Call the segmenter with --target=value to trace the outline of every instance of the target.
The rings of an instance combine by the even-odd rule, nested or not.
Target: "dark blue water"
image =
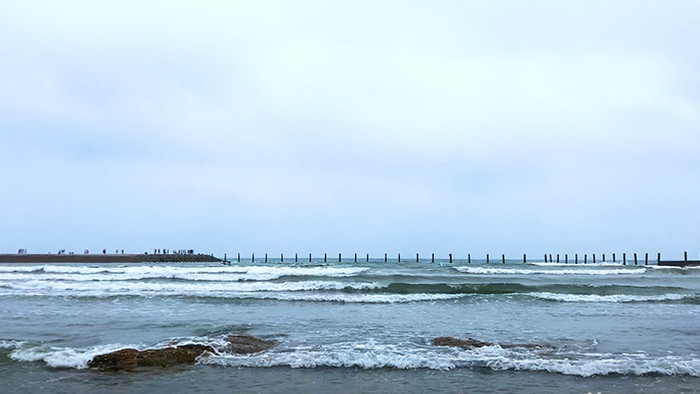
[[[0,265],[0,391],[30,391],[49,390],[70,392],[172,390],[267,392],[425,391],[532,392],[592,391],[613,392],[694,392],[700,380],[700,270],[607,265],[496,264],[400,263],[366,263],[256,264],[213,265],[195,264],[109,265]],[[93,356],[125,347],[150,348],[189,342],[219,344],[227,334],[244,332],[278,342],[270,352],[244,356],[221,353],[200,358],[196,365],[134,373],[101,373],[86,367]],[[469,350],[430,345],[430,340],[436,336],[472,337],[495,345]],[[499,344],[522,343],[547,345],[541,348],[502,348]]]

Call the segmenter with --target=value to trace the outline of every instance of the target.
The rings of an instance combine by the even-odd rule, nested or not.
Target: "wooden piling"
[[[546,264],[547,260],[547,256],[545,253],[544,257],[544,261]]]
[[[226,263],[227,261],[227,255],[225,252],[223,262]]]
[[[578,254],[575,254],[575,264],[578,264]]]
[[[597,263],[596,262],[596,255],[594,254],[592,255],[593,259],[593,264]]]
[[[605,263],[605,255],[603,252],[602,257],[602,262]]]
[[[506,255],[502,254],[502,264],[505,264],[505,256]]]
[[[626,253],[623,253],[623,265],[626,265]]]
[[[401,261],[401,257],[400,253],[398,253],[397,260],[400,264]]]
[[[431,263],[435,263],[434,253],[432,253],[431,256]]]
[[[342,262],[342,258],[340,252],[339,254],[338,261],[339,263]]]
[[[264,262],[267,263],[268,261],[268,257],[266,252],[265,254],[265,258]]]
[[[251,256],[251,262],[255,263],[254,262],[255,260],[254,259],[254,253],[252,253]]]
[[[688,252],[686,251],[684,251],[684,262],[687,262],[688,260]]]
[[[638,253],[634,253],[634,262],[635,266],[638,265],[637,254]]]
[[[240,263],[240,253],[238,253],[237,260],[238,263]]]
[[[328,262],[327,261],[327,253],[324,253],[324,263]]]
[[[486,256],[486,261],[488,265],[490,262],[490,257],[488,253]]]
[[[357,253],[355,253],[354,256],[354,262],[357,262]]]
[[[384,259],[385,264],[388,260],[387,253],[385,253],[384,258]]]
[[[370,258],[368,252],[366,255],[366,262],[369,262]]]
[[[416,261],[418,264],[419,260],[419,253],[416,253]]]
[[[565,254],[565,264],[568,264],[568,254]]]
[[[553,261],[552,254],[549,254],[549,262],[552,263]]]
[[[526,264],[526,254],[523,254],[523,264]]]
[[[295,263],[298,262],[298,253],[295,253]]]
[[[558,253],[556,256],[556,261],[558,265],[560,262],[560,256]]]
[[[309,263],[313,262],[312,261],[312,255],[313,254],[309,253]]]
[[[452,264],[452,255],[450,252],[449,257],[449,263]]]
[[[282,255],[281,253],[280,262],[282,262],[283,264],[284,260],[283,253]]]
[[[613,262],[614,263],[616,263],[616,254],[614,253],[612,254]]]
[[[648,252],[645,252],[645,265],[648,265]]]
[[[659,253],[661,252],[657,253],[657,266],[658,264],[661,260],[661,253]]]
[[[587,264],[587,254],[584,254],[584,264]]]
[[[471,257],[469,253],[468,256],[468,264],[471,264]]]

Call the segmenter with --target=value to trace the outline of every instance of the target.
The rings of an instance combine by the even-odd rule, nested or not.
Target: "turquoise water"
[[[130,392],[143,391],[165,392],[174,390],[262,392],[332,392],[363,391],[417,392],[513,392],[695,392],[700,383],[700,269],[661,268],[653,266],[524,264],[510,261],[506,265],[439,261],[434,264],[373,261],[366,263],[244,263],[227,266],[208,264],[79,265],[0,265],[0,391]],[[216,343],[229,334],[243,332],[277,341],[277,347],[266,353],[244,356],[223,353],[200,358],[196,365],[138,373],[102,373],[86,368],[93,356],[125,347],[149,348],[187,342]],[[488,347],[470,350],[431,346],[431,338],[445,335],[499,343],[528,343],[549,345],[541,349]]]

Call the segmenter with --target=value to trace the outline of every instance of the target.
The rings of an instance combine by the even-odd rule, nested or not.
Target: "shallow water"
[[[693,392],[700,383],[700,270],[636,266],[606,265],[503,264],[430,262],[412,263],[381,262],[324,264],[317,261],[305,264],[245,263],[228,266],[207,264],[79,265],[0,265],[0,391],[49,389],[70,392],[147,390],[161,392],[186,388],[199,391],[287,392],[394,391],[560,392],[564,391],[639,392]],[[222,353],[200,358],[198,364],[165,371],[107,374],[86,368],[93,356],[125,347],[150,348],[181,342],[218,343],[229,333],[245,332],[279,342],[267,353],[245,356]],[[470,350],[431,346],[429,339],[445,335],[499,343],[528,343],[549,345],[540,349],[488,347]]]

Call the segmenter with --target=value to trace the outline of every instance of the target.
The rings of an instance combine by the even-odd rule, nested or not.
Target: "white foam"
[[[68,368],[83,369],[88,367],[88,363],[97,355],[111,352],[128,347],[123,345],[115,344],[92,347],[91,348],[79,349],[64,347],[32,346],[22,346],[14,350],[10,354],[10,358],[17,361],[34,362],[43,361],[49,366],[55,368]]]
[[[25,341],[7,340],[0,340],[0,348],[3,349],[14,349],[19,347],[26,343]]]
[[[598,375],[606,375],[615,374],[636,376],[650,374],[700,376],[700,359],[677,356],[656,357],[621,355],[610,355],[592,359],[577,359],[566,357],[558,359],[538,358],[525,358],[521,359],[504,357],[495,357],[485,360],[486,366],[494,370],[512,370],[541,371],[586,377]]]
[[[285,276],[349,277],[358,275],[368,270],[368,267],[301,267],[237,266],[195,267],[163,266],[94,267],[90,266],[67,266],[44,265],[24,267],[0,267],[0,280],[11,280],[34,279],[84,281],[111,281],[149,279],[179,279],[199,281],[239,281],[272,280]]]
[[[652,266],[647,266],[649,267],[656,270],[676,270],[685,271],[696,270],[700,270],[700,266],[688,266],[684,267],[670,266],[666,266],[650,265]]]
[[[15,265],[8,266],[4,265],[0,265],[0,272],[31,272],[40,271],[42,270],[44,266],[13,266]]]
[[[455,269],[463,273],[470,274],[480,274],[528,275],[636,275],[645,273],[647,269],[641,268],[602,269],[553,269],[549,270],[527,269],[499,268],[471,267],[455,267]]]
[[[0,295],[45,296],[92,297],[135,296],[147,297],[172,296],[211,297],[233,299],[261,299],[287,301],[331,302],[354,303],[399,303],[448,300],[469,296],[466,294],[360,294],[337,292],[346,289],[357,289],[361,290],[385,287],[387,285],[374,283],[306,282],[266,283],[268,282],[240,283],[235,290],[229,288],[230,284],[208,284],[204,286],[193,284],[154,283],[106,282],[98,285],[79,282],[71,283],[62,282],[50,283],[37,281],[8,285],[9,289],[0,289]],[[332,291],[334,292],[310,293],[306,291]]]
[[[563,352],[517,348],[505,349],[497,345],[468,350],[450,347],[438,347],[412,342],[389,344],[378,343],[372,339],[365,342],[344,342],[311,346],[285,347],[283,343],[268,352],[246,355],[220,353],[204,355],[197,359],[198,363],[237,367],[262,368],[284,366],[295,368],[320,368],[324,367],[376,369],[380,368],[448,370],[455,368],[488,368],[496,371],[507,370],[542,371],[585,377],[610,374],[633,375],[655,374],[700,376],[700,359],[695,355],[654,357],[644,353],[622,353],[618,354]],[[131,345],[113,344],[83,348],[55,347],[22,344],[10,353],[10,357],[16,361],[33,362],[44,361],[49,367],[84,369],[95,356],[111,352],[128,347],[140,349],[147,348],[142,345]],[[199,337],[167,341],[149,349],[189,343],[209,344],[217,348],[217,344],[224,345],[220,338],[203,338]]]
[[[228,282],[262,280],[273,280],[278,278],[278,275],[253,275],[230,273],[222,273],[218,274],[210,273],[174,273],[170,272],[118,273],[104,273],[82,274],[71,273],[63,274],[41,273],[22,274],[14,273],[0,273],[0,281],[44,280],[45,281],[72,281],[89,282],[112,281],[126,281],[156,279],[179,279],[191,281],[203,281]]]
[[[529,293],[529,295],[540,299],[565,302],[602,302],[615,303],[638,302],[663,301],[669,301],[687,299],[697,298],[697,296],[692,294],[683,294],[671,293],[659,295],[625,295],[621,294],[611,295],[570,294],[564,294],[545,292]]]
[[[138,282],[76,282],[32,280],[23,282],[4,283],[5,293],[12,292],[24,295],[31,292],[48,295],[82,296],[80,295],[97,296],[128,295],[175,295],[220,296],[228,294],[262,292],[287,292],[321,290],[335,290],[352,289],[359,290],[374,289],[387,286],[379,283],[351,282],[323,281],[303,281],[278,283],[272,282],[242,282],[220,283],[176,283]]]
[[[597,267],[623,267],[623,263],[607,263],[603,262],[591,263],[583,264],[582,262],[577,264],[571,263],[560,263],[534,262],[530,262],[532,263],[527,263],[527,265],[559,267],[563,266],[568,267],[580,267],[584,268]]]
[[[318,368],[322,367],[371,369],[384,368],[410,369],[425,368],[440,370],[450,369],[455,367],[454,361],[447,357],[436,357],[435,353],[413,346],[408,346],[385,344],[348,342],[314,347],[300,347],[285,351],[273,351],[251,355],[212,355],[200,358],[198,362],[202,364],[213,364],[225,366],[244,367],[267,367],[286,366],[294,368]]]
[[[341,293],[293,294],[278,294],[272,293],[268,294],[255,295],[254,298],[274,299],[288,301],[303,301],[326,302],[359,303],[402,303],[426,301],[432,301],[451,300],[469,296],[466,294],[429,294],[425,293],[411,294],[351,294]]]
[[[380,368],[415,369],[433,369],[442,370],[479,367],[495,370],[513,370],[544,371],[569,375],[588,376],[613,374],[632,375],[642,375],[652,373],[668,375],[683,375],[700,376],[700,359],[693,355],[685,356],[650,357],[645,354],[607,354],[551,353],[521,349],[504,349],[499,346],[489,346],[471,350],[442,347],[426,347],[405,343],[397,345],[381,344],[342,343],[312,347],[302,347],[287,349],[274,349],[268,352],[252,355],[212,355],[200,358],[199,363],[238,367],[269,367],[286,366],[294,368],[318,368],[322,367],[375,369]]]

